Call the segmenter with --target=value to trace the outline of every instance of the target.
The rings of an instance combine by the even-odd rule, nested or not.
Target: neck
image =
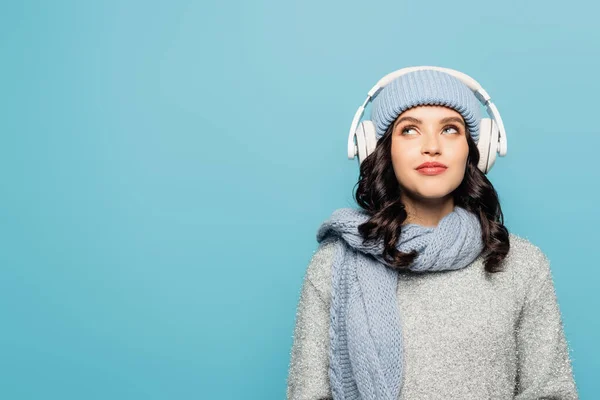
[[[450,213],[454,210],[454,200],[451,195],[441,198],[414,198],[404,194],[403,198],[403,202],[408,215],[406,220],[403,223],[403,225],[412,223],[427,227],[436,227],[441,219]]]

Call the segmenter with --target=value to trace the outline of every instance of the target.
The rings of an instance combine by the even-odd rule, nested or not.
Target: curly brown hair
[[[401,234],[401,228],[408,215],[401,199],[402,189],[397,180],[392,166],[391,151],[393,124],[390,124],[384,135],[378,140],[376,148],[361,164],[357,190],[354,196],[359,206],[369,213],[369,219],[357,227],[363,238],[363,242],[383,240],[384,247],[383,256],[393,269],[406,270],[418,254],[416,250],[408,253],[401,252],[395,248]],[[469,150],[469,154],[464,177],[461,183],[452,193],[454,204],[474,213],[480,221],[482,229],[482,235],[485,270],[492,273],[502,271],[501,263],[510,250],[509,233],[504,224],[504,220],[497,192],[484,173],[477,168],[480,157],[479,150],[469,134],[466,135]]]

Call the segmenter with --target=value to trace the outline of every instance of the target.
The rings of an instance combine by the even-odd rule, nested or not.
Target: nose
[[[434,133],[430,132],[422,136],[423,138],[422,149],[422,153],[431,155],[435,154],[439,154],[441,149],[438,135]]]

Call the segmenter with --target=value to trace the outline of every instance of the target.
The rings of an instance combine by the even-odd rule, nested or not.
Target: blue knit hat
[[[417,70],[403,75],[390,82],[381,91],[372,101],[371,118],[375,126],[377,139],[381,138],[389,126],[400,114],[406,110],[419,105],[443,105],[454,109],[461,114],[475,143],[479,141],[479,127],[481,116],[481,104],[469,87],[457,78],[447,73],[435,70]]]

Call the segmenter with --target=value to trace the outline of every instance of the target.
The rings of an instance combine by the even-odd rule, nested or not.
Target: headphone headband
[[[489,95],[477,81],[466,74],[459,71],[443,67],[429,66],[417,66],[403,68],[388,74],[379,80],[368,93],[367,97],[363,104],[357,110],[351,124],[348,140],[348,158],[353,159],[355,155],[355,151],[354,136],[360,120],[364,114],[364,110],[369,102],[380,93],[385,86],[397,78],[408,73],[419,70],[434,70],[444,72],[458,79],[466,85],[473,92],[476,97],[485,107],[487,112],[496,123],[499,129],[499,156],[505,156],[507,149],[506,136],[503,123],[497,108],[493,103]]]

